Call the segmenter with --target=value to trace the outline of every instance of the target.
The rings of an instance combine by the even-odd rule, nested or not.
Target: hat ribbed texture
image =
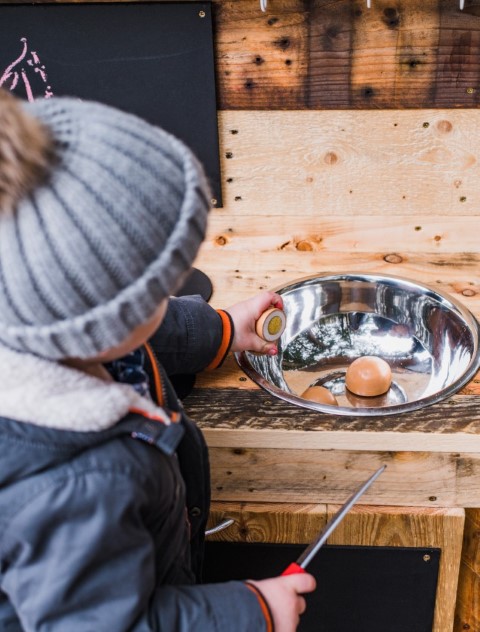
[[[0,341],[12,348],[52,359],[72,357],[88,358],[120,343],[132,330],[151,316],[160,302],[174,292],[191,265],[205,234],[210,195],[202,168],[192,154],[178,139],[134,116],[103,105],[64,98],[54,98],[23,106],[46,125],[54,136],[58,160],[48,181],[19,203],[14,212],[0,214]]]

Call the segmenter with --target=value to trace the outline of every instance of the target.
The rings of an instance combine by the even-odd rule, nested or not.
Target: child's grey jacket
[[[208,503],[208,470],[203,439],[191,421],[179,422],[166,406],[162,408],[137,394],[130,385],[105,382],[70,368],[34,357],[0,348],[0,631],[84,632],[177,632],[263,632],[270,624],[264,617],[257,595],[243,582],[192,586],[191,554],[198,563],[199,550],[190,550],[190,542],[201,547]],[[164,361],[167,372],[194,373],[211,363],[222,341],[222,324],[218,313],[198,298],[172,299],[165,321],[150,343],[157,357]],[[181,434],[180,422],[184,433],[176,453],[168,454]],[[187,518],[186,506],[191,512],[190,522]]]

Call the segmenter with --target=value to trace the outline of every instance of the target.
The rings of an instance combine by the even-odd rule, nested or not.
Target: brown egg
[[[392,375],[390,367],[386,361],[381,358],[374,356],[364,356],[353,361],[347,370],[345,378],[345,384],[348,390],[357,395],[365,397],[373,397],[385,393],[390,387],[392,379]]]
[[[256,322],[256,332],[258,336],[269,342],[274,341],[281,337],[286,325],[286,317],[284,312],[277,308],[270,308],[264,312]]]
[[[334,406],[338,406],[338,403],[334,395],[326,388],[322,386],[311,386],[304,391],[301,396],[303,399],[307,399],[311,401],[330,405]]]

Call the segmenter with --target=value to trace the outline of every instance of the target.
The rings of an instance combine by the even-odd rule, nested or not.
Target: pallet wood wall
[[[217,66],[224,208],[213,210],[208,237],[198,263],[215,280],[214,305],[225,306],[264,288],[273,288],[300,277],[324,271],[382,272],[416,279],[452,294],[480,317],[480,268],[478,231],[480,192],[478,139],[480,135],[479,86],[480,3],[466,1],[463,13],[455,1],[389,2],[372,0],[372,9],[355,0],[301,2],[270,0],[268,12],[262,16],[255,1],[241,0],[226,2],[216,2]],[[479,510],[468,510],[455,630],[479,630],[477,538]],[[234,365],[228,363],[219,381],[234,388],[249,388]],[[463,392],[468,398],[478,394],[477,378]]]

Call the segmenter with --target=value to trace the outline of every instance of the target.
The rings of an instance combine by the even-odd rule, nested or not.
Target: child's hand
[[[294,632],[299,624],[300,616],[305,610],[306,606],[305,600],[302,594],[314,591],[316,587],[316,582],[314,577],[307,573],[300,573],[259,581],[255,581],[249,580],[249,583],[257,587],[267,601],[271,611],[274,621],[275,632]]]
[[[256,321],[259,319],[263,312],[272,307],[283,309],[283,302],[281,297],[277,294],[271,291],[266,291],[254,297],[236,304],[226,310],[233,319],[235,332],[230,351],[244,351],[248,350],[273,355],[277,355],[277,346],[276,342],[267,342],[258,336],[255,330]]]

